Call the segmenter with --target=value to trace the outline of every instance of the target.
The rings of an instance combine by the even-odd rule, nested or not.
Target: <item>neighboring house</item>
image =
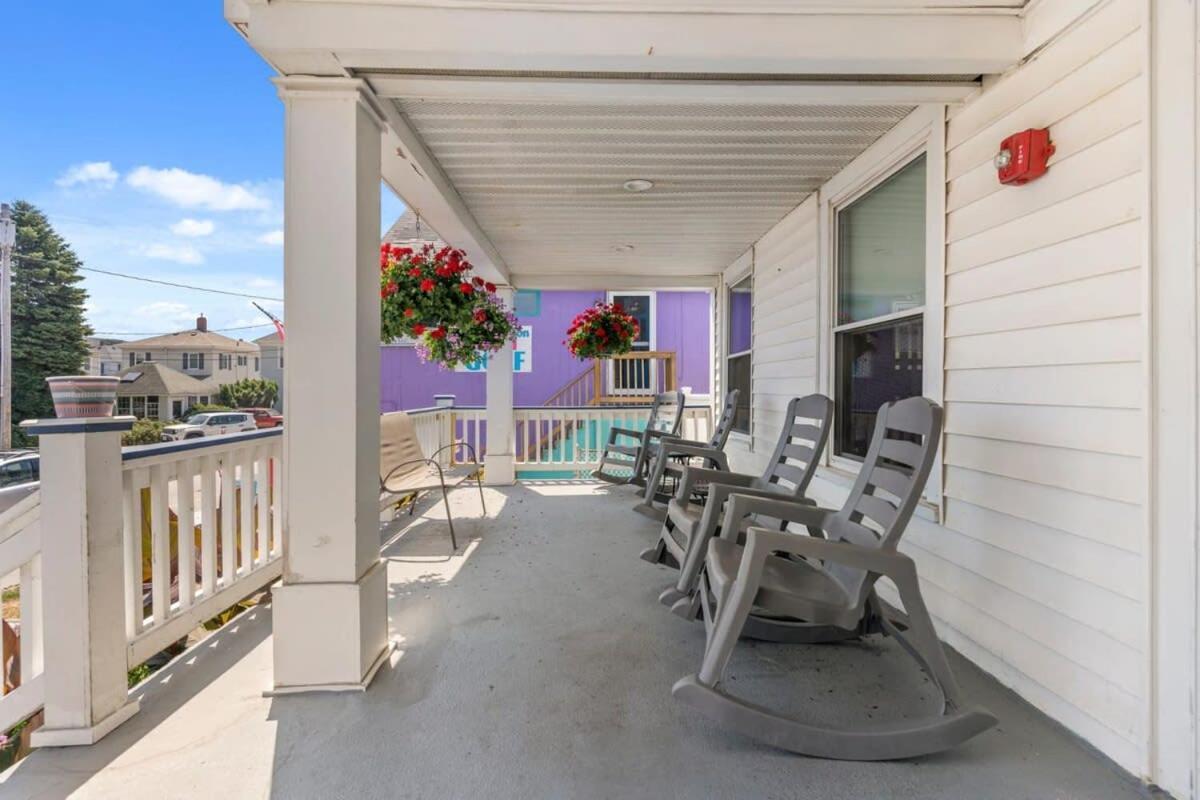
[[[122,415],[132,415],[138,418],[169,420],[182,418],[191,406],[215,401],[219,386],[213,379],[192,377],[164,364],[152,361],[145,361],[132,367],[127,367],[118,373],[120,380],[117,390],[117,414]]]
[[[514,374],[514,402],[518,405],[541,405],[592,365],[573,358],[562,343],[573,316],[598,301],[613,300],[622,302],[643,322],[644,332],[635,349],[675,353],[677,385],[702,402],[710,394],[712,295],[707,290],[606,292],[602,290],[580,291],[517,291],[516,308],[520,324],[532,327],[532,371]],[[384,344],[381,350],[381,411],[430,407],[438,394],[454,394],[457,405],[483,405],[485,401],[485,377],[483,373],[452,372],[421,362],[410,342]],[[383,240],[391,245],[418,246],[428,242],[440,247],[443,243],[434,231],[415,214],[407,210],[389,229]]]
[[[123,340],[93,336],[84,338],[89,350],[88,360],[85,369],[85,374],[97,376],[115,375],[120,371],[124,362],[120,348]]]
[[[249,378],[259,378],[261,374],[261,353],[258,344],[240,339],[235,339],[208,330],[206,317],[200,315],[194,329],[121,343],[119,347],[124,368],[133,367],[144,362],[153,362],[166,365],[188,376],[199,379],[210,379],[218,387]]]
[[[283,379],[284,361],[284,344],[276,331],[253,341],[259,346],[261,353],[261,377],[275,382],[278,387],[278,391],[274,405],[275,409],[282,412],[284,407],[284,383]]]

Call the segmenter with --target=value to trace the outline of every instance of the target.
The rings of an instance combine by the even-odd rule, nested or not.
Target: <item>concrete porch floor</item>
[[[969,698],[993,711],[1001,725],[950,753],[908,762],[867,764],[799,758],[725,731],[671,700],[671,684],[700,665],[704,627],[674,617],[654,599],[673,573],[638,560],[637,552],[653,541],[657,525],[633,512],[630,488],[547,481],[487,492],[489,519],[479,521],[479,496],[465,489],[451,495],[462,548],[451,557],[442,506],[426,499],[414,521],[403,515],[383,532],[389,577],[391,629],[400,649],[365,694],[262,697],[271,670],[269,607],[254,610],[175,661],[134,692],[142,701],[141,713],[91,749],[40,750],[0,777],[0,798],[21,798],[642,798],[1133,798],[1146,796],[1145,790],[954,653],[952,663]],[[892,641],[811,647],[744,643],[735,655],[730,684],[750,699],[774,700],[828,722],[917,711],[929,698],[928,683]]]

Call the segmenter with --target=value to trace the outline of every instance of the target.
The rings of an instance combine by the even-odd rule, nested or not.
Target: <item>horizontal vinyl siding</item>
[[[1025,65],[994,81],[964,106],[950,110],[946,134],[946,242],[944,376],[943,502],[938,525],[924,512],[913,519],[902,546],[917,561],[926,596],[944,640],[1135,774],[1147,774],[1148,681],[1145,369],[1143,176],[1145,147],[1142,10],[1138,0],[1112,0],[1048,45]],[[818,287],[828,285],[818,263],[818,203],[811,197],[760,240],[754,248],[754,449],[730,443],[734,468],[759,471],[779,428],[788,398],[819,390],[818,365],[826,345],[818,326]],[[1002,187],[991,161],[1003,137],[1028,127],[1049,127],[1057,149],[1047,176],[1024,187]],[[840,505],[849,486],[846,477],[823,470],[810,491],[822,505]]]
[[[733,467],[741,471],[760,472],[773,446],[788,403],[792,397],[817,392],[818,240],[817,202],[815,194],[790,213],[757,242],[752,252],[753,264],[752,429],[753,448],[744,440],[732,440],[728,446]]]
[[[922,522],[908,539],[945,636],[1012,687],[1137,774],[1146,772],[1147,659],[1145,486],[1146,452],[1143,293],[1144,96],[1140,7],[1136,0],[1114,0],[1026,65],[1001,79],[951,118],[947,130],[946,407],[944,528]],[[990,162],[999,141],[1010,132],[1047,125],[1058,148],[1047,176],[1024,187],[1000,187]]]

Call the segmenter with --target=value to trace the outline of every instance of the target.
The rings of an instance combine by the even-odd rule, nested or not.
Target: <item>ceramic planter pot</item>
[[[46,378],[52,397],[57,418],[66,418],[112,417],[119,379],[115,377],[101,376],[57,376]]]

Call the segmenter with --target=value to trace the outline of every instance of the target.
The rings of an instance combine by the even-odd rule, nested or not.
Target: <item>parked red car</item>
[[[239,411],[252,414],[258,429],[279,427],[283,425],[284,418],[281,414],[270,408],[240,408]]]

